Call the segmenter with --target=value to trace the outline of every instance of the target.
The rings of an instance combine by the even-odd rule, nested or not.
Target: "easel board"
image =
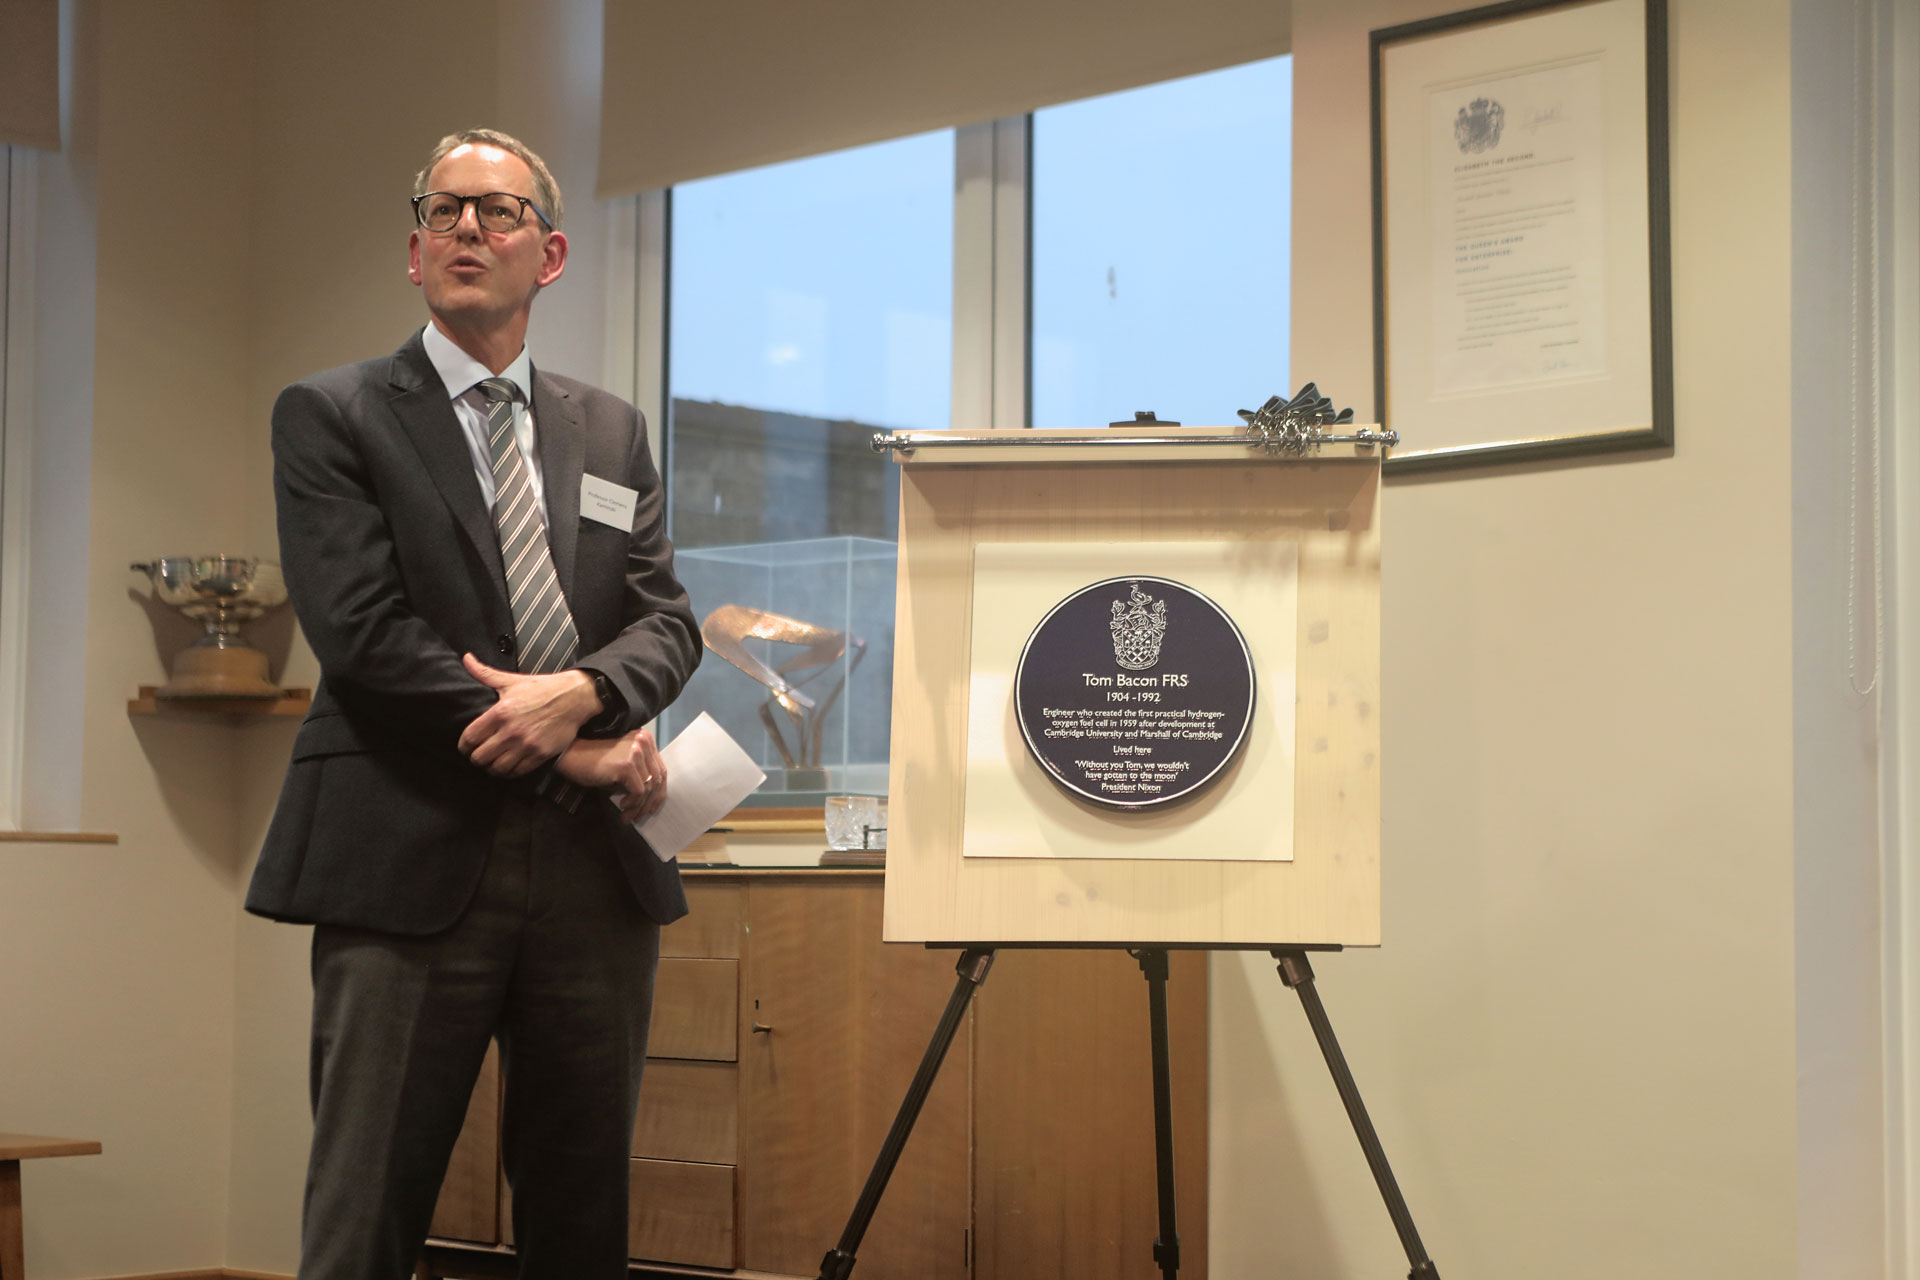
[[[885,934],[887,941],[969,944],[1377,945],[1379,941],[1379,457],[1359,449],[1308,459],[1262,457],[1222,431],[1220,446],[1101,451],[1027,447],[918,452],[902,461]],[[1002,712],[973,705],[974,696],[1003,698],[1008,639],[1032,624],[1024,615],[976,627],[976,610],[1033,611],[1048,591],[1001,590],[976,567],[1023,563],[1042,544],[1058,544],[1062,561],[1105,577],[1146,571],[1134,564],[1193,543],[1220,562],[1212,578],[1231,613],[1271,616],[1257,600],[1264,566],[1294,563],[1292,670],[1262,675],[1263,715],[1281,712],[1273,697],[1292,692],[1292,742],[1246,753],[1203,800],[1167,807],[1147,820],[1177,833],[1184,816],[1201,816],[1183,846],[1135,857],[995,855],[968,842],[970,764],[980,764],[980,733]],[[1005,749],[1004,768],[1026,778],[994,779],[993,824],[1002,833],[1076,822],[1080,835],[1139,845],[1143,818],[1059,795],[1036,762]],[[1291,856],[1246,855],[1243,847],[1274,845],[1264,827],[1285,805],[1259,803],[1291,757]],[[996,653],[975,655],[976,634],[995,636]],[[985,828],[977,794],[971,823],[977,845]]]

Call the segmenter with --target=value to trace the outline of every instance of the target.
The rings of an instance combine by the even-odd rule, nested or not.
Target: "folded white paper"
[[[743,749],[708,713],[702,713],[660,751],[667,768],[667,798],[660,811],[634,825],[659,858],[667,862],[765,782],[766,776]]]

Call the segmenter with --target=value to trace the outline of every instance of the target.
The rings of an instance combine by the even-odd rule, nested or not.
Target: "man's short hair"
[[[521,159],[531,171],[534,189],[532,197],[553,230],[558,230],[563,222],[562,197],[558,186],[545,163],[530,147],[510,135],[493,129],[475,128],[460,131],[443,137],[432,151],[425,165],[417,173],[414,184],[414,195],[424,195],[428,190],[432,172],[439,162],[460,146],[474,144],[496,147]]]

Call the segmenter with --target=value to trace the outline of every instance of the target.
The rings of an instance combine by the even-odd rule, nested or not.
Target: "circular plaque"
[[[1105,805],[1136,809],[1167,804],[1193,795],[1213,781],[1244,745],[1255,701],[1255,675],[1250,652],[1237,626],[1212,600],[1180,582],[1149,576],[1126,576],[1097,581],[1062,600],[1036,626],[1023,649],[1016,672],[1015,712],[1026,746],[1057,784],[1076,796]]]

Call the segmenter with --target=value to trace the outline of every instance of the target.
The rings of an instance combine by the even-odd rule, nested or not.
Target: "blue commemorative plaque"
[[[1037,624],[1020,656],[1015,683],[1015,715],[1028,749],[1058,786],[1085,800],[1129,810],[1161,806],[1192,796],[1214,781],[1245,744],[1255,702],[1255,672],[1245,639],[1228,615],[1203,594],[1177,581],[1149,576],[1128,576],[1095,582],[1062,600]]]

